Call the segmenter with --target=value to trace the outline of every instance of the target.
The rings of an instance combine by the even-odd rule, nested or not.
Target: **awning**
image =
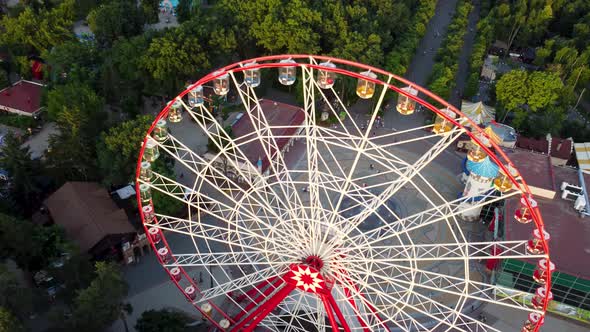
[[[579,168],[585,172],[589,172],[590,174],[590,142],[585,142],[587,143],[576,143],[574,144],[574,148],[579,167]]]
[[[134,186],[129,185],[127,186],[116,190],[117,195],[123,200],[135,195],[136,193],[133,187]]]

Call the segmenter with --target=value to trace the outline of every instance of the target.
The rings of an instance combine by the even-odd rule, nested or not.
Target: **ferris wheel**
[[[549,257],[548,239],[537,204],[517,169],[489,135],[450,104],[416,84],[377,68],[336,58],[307,55],[283,55],[256,58],[226,66],[201,78],[172,100],[156,118],[144,139],[137,167],[137,199],[146,233],[170,279],[215,330],[235,331],[500,331],[474,316],[480,304],[498,305],[522,313],[523,331],[539,331],[551,298],[551,273],[555,268]],[[506,241],[481,233],[480,213],[509,200],[519,203],[513,217],[502,222],[523,224],[530,228],[530,238]],[[494,284],[490,273],[501,260],[511,258],[538,261],[534,277],[539,287],[534,295]],[[471,140],[466,165],[469,170],[464,186],[445,165],[462,162],[450,147],[460,136]],[[420,107],[436,116],[432,124],[403,121],[406,127],[394,129],[389,125],[409,119]],[[233,115],[228,118],[212,107],[214,95],[226,98]],[[163,213],[163,198],[183,204],[182,213]],[[278,83],[267,99],[261,94],[277,78]],[[497,213],[494,222],[501,223]]]

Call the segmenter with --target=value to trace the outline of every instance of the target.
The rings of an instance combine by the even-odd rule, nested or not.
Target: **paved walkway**
[[[455,88],[451,94],[450,103],[459,109],[461,105],[461,101],[466,82],[470,72],[469,68],[472,51],[476,33],[476,28],[479,20],[480,0],[473,0],[474,9],[470,13],[468,17],[468,23],[467,32],[465,35],[463,48],[459,58],[459,65],[455,80],[456,80],[456,84]]]
[[[431,19],[427,26],[427,30],[424,36],[418,46],[414,57],[409,67],[405,77],[419,85],[425,85],[432,71],[432,68],[435,62],[436,54],[446,34],[447,28],[451,21],[455,13],[456,5],[458,0],[442,0],[437,3],[434,16]]]
[[[49,139],[51,136],[59,134],[57,127],[54,122],[50,122],[45,124],[41,130],[41,131],[30,137],[21,147],[29,147],[31,152],[31,159],[39,158],[43,156],[47,150],[49,146]]]
[[[405,76],[405,77],[419,85],[425,86],[431,74],[433,66],[435,62],[436,54],[444,38],[448,26],[454,16],[457,0],[442,0],[437,3],[434,16],[431,19],[427,26],[427,31],[418,46],[416,52]],[[405,116],[398,113],[391,106],[391,111],[387,111],[384,116],[384,121],[386,128],[397,130],[402,130],[422,126],[424,122],[424,114],[418,113],[411,116]],[[390,105],[395,105],[395,101],[390,101]]]
[[[527,315],[521,311],[495,305],[488,305],[484,308],[483,313],[487,319],[487,323],[501,331],[510,332],[514,331],[515,332],[520,331]],[[545,319],[545,323],[541,330],[541,331],[554,332],[588,332],[590,329],[587,325],[581,325],[571,321],[564,320],[552,315],[548,315]]]

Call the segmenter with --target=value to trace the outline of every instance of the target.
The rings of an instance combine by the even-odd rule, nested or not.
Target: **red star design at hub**
[[[295,286],[306,291],[314,292],[314,293],[324,289],[324,281],[321,277],[317,271],[310,269],[310,267],[302,266],[296,266],[291,270],[292,274],[290,278],[294,283],[295,281]]]

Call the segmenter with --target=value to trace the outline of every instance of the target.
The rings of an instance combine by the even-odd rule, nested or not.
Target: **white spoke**
[[[376,256],[381,257],[371,259],[371,263],[390,262],[421,261],[441,261],[464,260],[499,259],[518,259],[545,258],[547,255],[539,254],[532,254],[526,250],[528,241],[523,240],[521,241],[474,242],[472,243],[448,243],[411,245],[413,244],[389,246],[372,246],[372,252]],[[359,258],[345,256],[340,260],[344,263],[353,263],[366,262],[366,258]],[[408,252],[411,252],[411,257],[408,257]]]
[[[396,265],[395,268],[407,269],[409,274],[413,274],[414,278],[411,282],[397,276],[393,278],[386,278],[383,273],[376,273],[376,271],[364,271],[353,268],[352,269],[361,274],[371,273],[372,277],[380,279],[387,282],[393,282],[444,293],[456,296],[460,298],[468,298],[474,300],[491,303],[521,310],[527,312],[541,312],[530,307],[521,299],[529,293],[499,286],[473,281],[468,281],[462,278],[450,276],[424,270]],[[387,263],[381,263],[382,269],[388,269]]]

